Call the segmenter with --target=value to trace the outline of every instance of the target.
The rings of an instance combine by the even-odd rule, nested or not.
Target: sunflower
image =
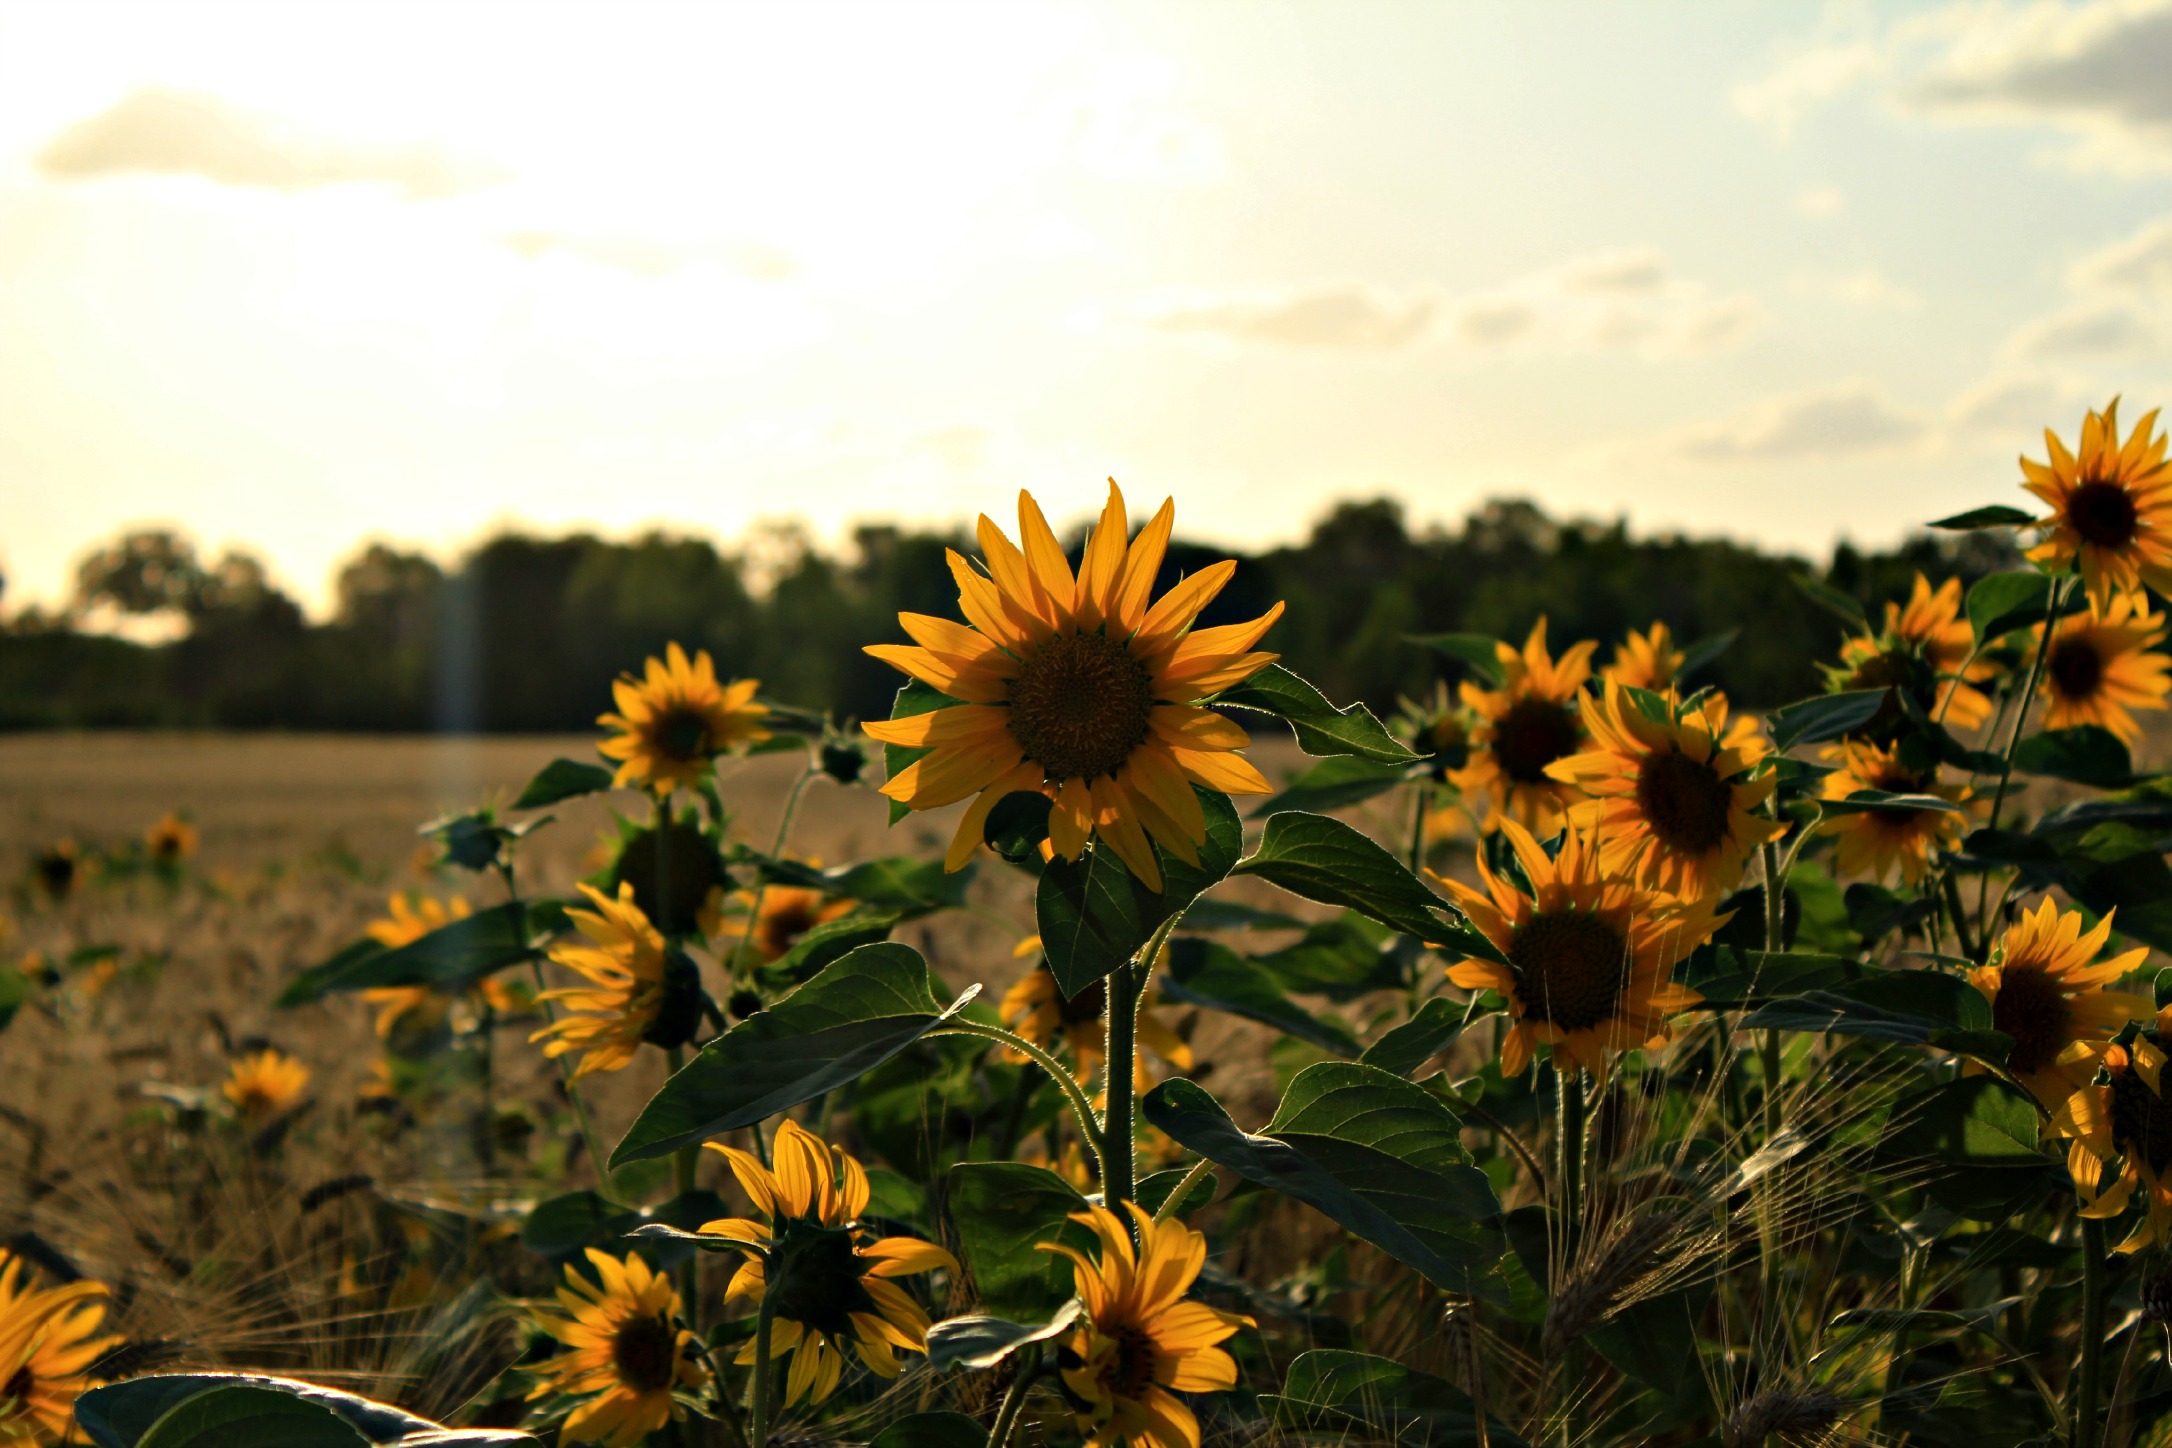
[[[389,949],[402,947],[472,912],[465,898],[456,894],[443,903],[431,897],[396,891],[388,900],[390,914],[367,926],[366,936]],[[450,999],[426,986],[368,988],[360,993],[362,1001],[380,1008],[373,1027],[379,1039],[388,1039],[401,1018],[412,1012],[425,1012],[431,1026],[451,1005]]]
[[[266,1049],[245,1056],[233,1063],[229,1077],[222,1087],[223,1094],[238,1112],[247,1117],[268,1117],[290,1110],[300,1101],[311,1075],[309,1068],[297,1059],[275,1049]]]
[[[2148,1021],[2157,1013],[2150,995],[2103,989],[2138,968],[2149,952],[2142,947],[2092,965],[2112,933],[2111,914],[2084,935],[2079,911],[2062,912],[2048,899],[2007,930],[1990,963],[1971,972],[1970,982],[1993,1003],[1994,1027],[2014,1040],[2007,1067],[2051,1111],[2075,1091],[2093,1080],[2112,1036],[2128,1021]]]
[[[1675,687],[1678,673],[1686,657],[1685,651],[1675,647],[1668,625],[1655,620],[1647,634],[1630,630],[1621,644],[1616,647],[1611,661],[1602,672],[1602,681],[1658,692],[1665,692]]]
[[[913,1299],[887,1279],[937,1270],[958,1271],[956,1260],[940,1246],[909,1237],[876,1238],[858,1225],[871,1197],[868,1177],[857,1160],[786,1119],[781,1121],[772,1144],[773,1170],[745,1151],[712,1142],[707,1148],[723,1155],[764,1221],[738,1218],[706,1222],[699,1232],[725,1238],[747,1255],[727,1288],[726,1301],[759,1305],[774,1287],[771,1353],[792,1355],[785,1402],[824,1401],[840,1382],[848,1345],[870,1371],[890,1379],[903,1371],[894,1350],[924,1352],[929,1318]],[[755,1362],[755,1342],[750,1338],[735,1361],[742,1366]]]
[[[882,793],[916,811],[938,808],[975,795],[946,851],[946,869],[959,870],[971,858],[993,806],[1010,792],[1039,791],[1053,800],[1048,827],[1051,850],[1075,861],[1091,837],[1106,845],[1151,890],[1162,888],[1152,843],[1195,865],[1206,822],[1192,785],[1228,793],[1271,794],[1268,781],[1236,752],[1250,742],[1243,728],[1194,703],[1251,677],[1277,657],[1251,648],[1282,613],[1280,602],[1251,622],[1196,630],[1191,625],[1234,575],[1236,563],[1224,560],[1192,575],[1149,604],[1173,526],[1173,501],[1166,502],[1128,548],[1124,500],[1112,480],[1106,506],[1074,573],[1034,499],[1019,494],[1022,551],[984,514],[978,524],[986,573],[953,551],[948,557],[969,626],[921,614],[899,615],[916,645],[872,645],[865,651],[958,702],[921,715],[864,725],[871,738],[929,752],[884,784]]]
[[[654,1272],[638,1254],[621,1261],[591,1247],[585,1254],[598,1279],[592,1283],[569,1264],[557,1296],[567,1315],[537,1313],[537,1324],[568,1350],[537,1367],[538,1382],[528,1395],[532,1399],[556,1393],[594,1395],[571,1413],[560,1431],[567,1442],[604,1442],[608,1448],[631,1448],[685,1412],[671,1397],[674,1387],[698,1391],[709,1383],[710,1375],[689,1350],[693,1335],[678,1324],[682,1301],[666,1275]]]
[[[858,903],[848,897],[828,895],[814,888],[771,885],[757,891],[736,891],[729,897],[719,896],[719,908],[710,912],[710,935],[744,942],[758,963],[773,962],[786,955],[808,930],[851,913]]]
[[[543,1041],[546,1056],[556,1057],[578,1050],[584,1054],[571,1079],[576,1081],[596,1071],[618,1071],[630,1063],[659,1018],[666,992],[666,949],[664,939],[635,903],[632,882],[622,882],[615,900],[585,882],[580,887],[596,907],[595,911],[569,910],[567,914],[588,942],[553,945],[548,956],[555,963],[586,977],[592,984],[542,992],[538,1002],[564,1002],[570,1014],[530,1035],[530,1042]]]
[[[1834,862],[1837,874],[1884,882],[1897,867],[1903,880],[1913,885],[1924,876],[1932,849],[1950,851],[1958,846],[1966,818],[1961,811],[1924,810],[1868,810],[1837,815],[1827,820],[1821,830],[1836,837]],[[1914,771],[1901,762],[1897,749],[1865,741],[1845,741],[1836,747],[1840,766],[1822,782],[1822,798],[1842,801],[1859,791],[1875,790],[1893,794],[1926,795],[1958,803],[1970,797],[1965,786],[1939,783],[1935,763],[1925,772]]]
[[[1229,1390],[1237,1382],[1235,1361],[1218,1345],[1254,1320],[1185,1299],[1206,1258],[1205,1236],[1180,1222],[1156,1222],[1137,1203],[1123,1203],[1136,1226],[1137,1246],[1121,1217],[1098,1205],[1069,1218],[1091,1228],[1100,1242],[1098,1263],[1065,1244],[1041,1243],[1040,1249],[1069,1257],[1086,1319],[1063,1347],[1061,1379],[1077,1406],[1076,1420],[1089,1448],[1108,1448],[1119,1439],[1142,1448],[1199,1448],[1200,1434],[1196,1416],[1175,1394]]]
[[[107,1290],[101,1283],[81,1280],[47,1288],[38,1285],[27,1263],[5,1249],[0,1249],[0,1443],[54,1444],[72,1441],[75,1398],[97,1384],[86,1371],[122,1341],[118,1336],[97,1336],[104,1319]]]
[[[1908,604],[1886,603],[1884,631],[1875,636],[1849,638],[1841,647],[1842,670],[1835,677],[1843,690],[1903,686],[1913,679],[1918,659],[1936,683],[1934,709],[1941,722],[1955,729],[1974,729],[1992,717],[1993,701],[1975,686],[1997,675],[1995,663],[1973,657],[1977,645],[1972,626],[1962,614],[1963,597],[1960,579],[1949,579],[1934,590],[1923,573],[1917,572]]]
[[[639,786],[666,797],[681,787],[694,787],[707,774],[714,758],[737,745],[756,743],[771,737],[761,725],[769,710],[753,700],[760,681],[744,679],[720,686],[709,653],[698,651],[691,665],[679,644],[671,643],[664,659],[648,658],[643,680],[626,674],[612,686],[618,712],[600,716],[598,723],[623,732],[596,746],[603,756],[621,761],[613,781],[615,787]]]
[[[1594,641],[1578,642],[1555,661],[1546,648],[1547,619],[1540,617],[1520,652],[1504,642],[1495,644],[1504,682],[1498,690],[1484,691],[1467,681],[1461,685],[1461,698],[1480,718],[1472,736],[1470,763],[1448,776],[1467,798],[1485,800],[1482,828],[1491,832],[1509,818],[1544,834],[1558,829],[1564,809],[1581,796],[1579,791],[1547,774],[1548,765],[1578,753],[1585,743],[1577,702],[1589,674]]]
[[[1671,970],[1726,921],[1709,899],[1686,903],[1642,888],[1602,864],[1602,851],[1588,831],[1572,828],[1553,859],[1526,829],[1508,821],[1503,828],[1533,892],[1528,895],[1491,871],[1481,851],[1477,867],[1491,895],[1432,873],[1509,963],[1470,959],[1450,967],[1449,979],[1464,990],[1492,989],[1507,997],[1514,1023],[1501,1044],[1501,1071],[1511,1077],[1526,1069],[1538,1045],[1550,1046],[1554,1065],[1563,1071],[1579,1065],[1601,1080],[1607,1073],[1608,1053],[1666,1040],[1668,1016],[1698,1003],[1702,995],[1669,981]]]
[[[145,836],[145,847],[153,864],[163,868],[175,868],[195,853],[200,840],[199,831],[191,822],[176,813],[169,812],[147,829]]]
[[[1077,1079],[1083,1084],[1104,1061],[1106,1050],[1106,981],[1096,980],[1075,995],[1066,997],[1046,961],[1039,963],[1008,990],[999,1005],[999,1016],[1005,1025],[1030,1043],[1052,1051],[1060,1039],[1072,1055]],[[1188,1044],[1153,1011],[1159,994],[1150,978],[1142,992],[1134,1040],[1142,1050],[1138,1065],[1142,1088],[1150,1083],[1143,1057],[1149,1050],[1179,1071],[1191,1070],[1195,1061]],[[1041,953],[1040,936],[1027,936],[1012,952],[1015,959]]]
[[[67,897],[84,871],[77,844],[73,839],[63,839],[38,851],[33,858],[33,869],[36,877],[48,894],[58,900]]]
[[[2045,660],[2042,692],[2047,701],[2045,728],[2060,729],[2095,723],[2131,744],[2139,740],[2142,732],[2129,709],[2165,710],[2167,692],[2172,691],[2171,662],[2152,648],[2166,637],[2164,615],[2149,613],[2131,594],[2115,597],[2108,606],[2059,621]]]
[[[2090,412],[2082,425],[2079,456],[2069,453],[2055,433],[2045,430],[2049,464],[2020,459],[2027,489],[2052,507],[2042,541],[2028,552],[2029,559],[2050,572],[2078,568],[2091,602],[2103,609],[2115,594],[2138,594],[2145,585],[2172,592],[2172,469],[2166,462],[2167,439],[2155,433],[2156,410],[2141,418],[2123,446],[2119,441],[2116,398],[2101,413]]]
[[[1554,762],[1547,773],[1594,796],[1569,808],[1569,819],[1602,841],[1601,868],[1661,892],[1691,899],[1723,894],[1738,883],[1752,854],[1765,842],[1785,832],[1783,824],[1754,814],[1777,787],[1773,774],[1753,777],[1754,759],[1727,745],[1727,702],[1713,693],[1690,709],[1670,700],[1666,719],[1651,717],[1625,693],[1623,684],[1609,680],[1603,700],[1581,699],[1582,718],[1595,748]]]
[[[2083,1201],[2082,1216],[2094,1219],[2114,1218],[2124,1211],[2137,1188],[2144,1193],[2145,1219],[2117,1250],[2129,1254],[2172,1238],[2172,1106],[2162,1094],[2165,1057],[2152,1032],[2144,1032],[2127,1043],[2106,1048],[2101,1059],[2105,1084],[2089,1084],[2071,1093],[2053,1114],[2048,1133],[2070,1139],[2067,1168]],[[2106,1187],[2106,1169],[2117,1162],[2118,1176]]]

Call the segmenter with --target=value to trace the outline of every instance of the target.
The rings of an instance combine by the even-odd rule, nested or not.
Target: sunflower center
[[[2112,1112],[2115,1143],[2125,1155],[2141,1157],[2159,1175],[2172,1165],[2172,1104],[2150,1089],[2135,1070],[2129,1069],[2112,1073]]]
[[[27,1400],[35,1389],[36,1379],[30,1368],[26,1365],[17,1370],[0,1389],[0,1403],[11,1401],[21,1402]]]
[[[1537,914],[1518,929],[1507,953],[1518,979],[1517,994],[1530,1015],[1567,1031],[1589,1029],[1612,1017],[1619,1007],[1627,981],[1629,955],[1624,937],[1592,913],[1572,910]]]
[[[1496,723],[1493,748],[1501,769],[1514,783],[1530,785],[1547,783],[1546,767],[1576,750],[1580,738],[1576,718],[1568,706],[1545,698],[1527,697],[1514,703]]]
[[[2101,479],[2083,482],[2068,494],[2065,510],[2067,519],[2083,542],[2100,547],[2121,548],[2132,542],[2138,531],[2138,513],[2131,495],[2118,484]]]
[[[1862,690],[1895,687],[1909,682],[1913,674],[1913,660],[1904,652],[1894,650],[1880,652],[1863,659],[1855,668],[1848,681],[1851,690]]]
[[[784,955],[816,923],[817,907],[812,901],[794,899],[768,911],[761,927],[764,948],[772,957]]]
[[[1115,1350],[1107,1357],[1102,1373],[1102,1383],[1112,1397],[1137,1401],[1143,1398],[1154,1380],[1157,1351],[1151,1336],[1135,1325],[1123,1324],[1107,1330]]]
[[[1719,847],[1727,838],[1734,793],[1709,763],[1696,760],[1676,749],[1650,755],[1639,772],[1636,789],[1637,804],[1660,842],[1678,854],[1701,855]]]
[[[1993,1006],[1995,1029],[2011,1037],[2014,1044],[2007,1063],[2015,1074],[2024,1076],[2052,1065],[2070,1037],[2071,1004],[2052,976],[2036,967],[2005,968]]]
[[[2103,679],[2104,669],[2102,657],[2091,643],[2082,638],[2067,638],[2059,641],[2053,649],[2047,666],[2055,689],[2062,697],[2077,700],[2087,700],[2096,694]]]
[[[675,762],[690,763],[706,758],[715,751],[711,748],[709,720],[702,711],[683,704],[668,709],[654,718],[650,727],[650,737],[656,749]]]
[[[766,1290],[773,1294],[775,1314],[841,1342],[855,1335],[851,1313],[874,1311],[874,1305],[861,1280],[862,1260],[855,1254],[851,1229],[826,1227],[801,1218],[784,1221],[768,1261]]]
[[[621,1382],[639,1392],[652,1392],[668,1388],[674,1380],[677,1339],[675,1330],[667,1319],[654,1315],[643,1315],[623,1320],[611,1341],[613,1365]]]
[[[1026,756],[1054,778],[1089,780],[1118,770],[1146,739],[1155,698],[1150,673],[1121,642],[1100,631],[1053,636],[1026,658],[1010,689],[1010,731]]]

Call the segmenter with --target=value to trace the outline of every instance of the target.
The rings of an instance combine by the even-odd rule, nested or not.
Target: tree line
[[[836,553],[784,529],[732,550],[698,537],[655,532],[627,541],[503,532],[444,568],[426,556],[371,543],[339,570],[332,618],[313,624],[246,553],[203,561],[186,538],[164,530],[135,531],[82,559],[67,607],[20,610],[0,628],[0,728],[189,727],[314,730],[539,732],[587,729],[609,704],[609,682],[671,641],[712,652],[722,675],[761,677],[766,697],[851,718],[886,716],[898,676],[860,651],[864,643],[900,640],[899,610],[957,616],[944,550],[977,551],[964,535],[865,525]],[[1747,708],[1814,692],[1842,626],[1800,584],[1811,579],[1858,599],[1876,619],[1885,600],[1904,596],[1915,572],[1972,579],[2017,562],[2002,534],[1920,535],[1882,552],[1841,545],[1822,563],[1719,539],[1632,535],[1623,523],[1554,519],[1526,500],[1489,501],[1456,527],[1414,530],[1394,501],[1339,502],[1301,543],[1246,556],[1202,626],[1254,617],[1279,598],[1289,610],[1264,643],[1338,701],[1363,700],[1382,712],[1457,675],[1457,663],[1411,645],[1411,635],[1459,631],[1520,639],[1543,613],[1556,646],[1583,637],[1609,641],[1661,619],[1685,642],[1713,636],[1753,620],[1708,676]],[[1231,551],[1181,540],[1171,546],[1159,588]],[[134,642],[111,629],[120,617],[157,623],[164,642]]]

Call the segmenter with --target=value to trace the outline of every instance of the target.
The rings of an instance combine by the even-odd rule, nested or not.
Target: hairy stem
[[[758,1310],[754,1343],[754,1357],[751,1369],[749,1448],[766,1448],[769,1425],[771,1384],[771,1347],[774,1311],[773,1296],[766,1291]]]
[[[1101,1128],[1089,1099],[1070,1072],[1047,1051],[1009,1030],[954,1017],[929,1035],[965,1034],[1000,1043],[1033,1061],[1061,1088],[1098,1163],[1103,1163],[1101,1174],[1106,1181],[1105,1146]]]
[[[1557,1180],[1560,1188],[1562,1235],[1571,1252],[1580,1233],[1582,1182],[1586,1131],[1586,1100],[1582,1068],[1573,1065],[1565,1070],[1556,1067],[1559,1096]]]
[[[1039,1351],[1036,1347],[1031,1358],[1019,1371],[1002,1399],[995,1419],[989,1431],[988,1448],[1004,1448],[1014,1431],[1032,1384],[1041,1376],[1043,1371]]]
[[[2100,1219],[2084,1218],[2082,1224],[2083,1287],[2084,1291],[2077,1379],[2077,1400],[2074,1407],[2070,1440],[2074,1448],[2097,1448],[2102,1436],[2099,1412],[2102,1378],[2102,1359],[2107,1301],[2106,1246],[2104,1227]]]
[[[1113,1212],[1119,1203],[1135,1199],[1135,1123],[1136,1017],[1142,990],[1139,965],[1134,961],[1119,966],[1107,980],[1106,1095],[1107,1108],[1103,1125],[1105,1141],[1103,1191],[1104,1202]]]
[[[1174,1214],[1197,1183],[1212,1170],[1213,1162],[1203,1157],[1188,1170],[1153,1215],[1156,1223],[1165,1221]]]

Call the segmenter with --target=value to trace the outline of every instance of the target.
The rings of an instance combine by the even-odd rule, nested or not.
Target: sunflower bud
[[[643,1041],[667,1049],[683,1046],[691,1040],[699,1024],[704,997],[697,964],[683,951],[673,947],[666,952],[663,964],[661,1000],[653,1019],[642,1035]]]

